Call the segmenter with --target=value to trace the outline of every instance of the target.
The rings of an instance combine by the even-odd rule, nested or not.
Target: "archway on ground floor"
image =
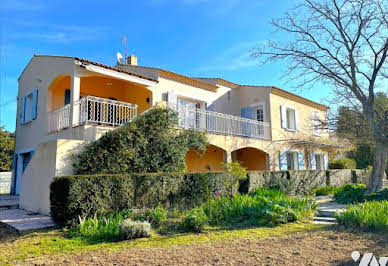
[[[222,163],[225,162],[226,155],[226,151],[218,147],[211,145],[209,145],[204,153],[200,150],[194,150],[192,149],[187,152],[186,157],[186,166],[188,172],[203,172],[222,171],[223,167]]]
[[[238,162],[249,171],[266,170],[270,169],[269,168],[268,160],[268,154],[258,149],[249,147],[245,147],[247,148],[243,148],[233,151],[232,154],[232,160]]]

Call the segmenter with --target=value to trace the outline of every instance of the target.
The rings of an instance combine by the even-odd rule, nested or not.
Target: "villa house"
[[[328,164],[327,144],[328,132],[319,126],[320,121],[325,119],[328,107],[278,88],[269,86],[240,85],[220,78],[205,78],[189,77],[162,69],[138,66],[136,56],[130,56],[125,64],[118,64],[113,67],[76,57],[34,55],[19,78],[18,104],[14,166],[14,194],[20,194],[20,208],[49,214],[49,185],[53,177],[72,173],[71,155],[88,142],[96,140],[103,134],[133,119],[143,112],[157,105],[167,106],[179,112],[179,126],[183,129],[194,129],[208,132],[209,147],[202,157],[195,151],[189,151],[186,158],[188,171],[197,172],[222,170],[222,162],[238,161],[249,170],[285,170],[326,169]]]

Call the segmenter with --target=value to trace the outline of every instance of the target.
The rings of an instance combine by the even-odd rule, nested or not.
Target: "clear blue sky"
[[[269,24],[270,19],[281,16],[286,10],[294,4],[296,0],[282,0],[281,3],[271,0],[147,0],[140,1],[74,0],[63,1],[22,0],[0,0],[0,102],[1,114],[0,125],[5,125],[7,129],[13,131],[15,127],[17,80],[23,69],[34,54],[45,54],[77,56],[111,65],[115,64],[115,53],[124,50],[121,42],[122,35],[128,38],[128,52],[137,55],[140,65],[160,67],[183,74],[191,76],[220,77],[238,83],[260,85],[273,85],[298,93],[307,98],[318,101],[329,95],[329,89],[322,87],[316,87],[311,90],[295,91],[283,76],[286,64],[271,64],[260,67],[256,60],[249,56],[249,50],[257,44],[270,39],[274,34]]]

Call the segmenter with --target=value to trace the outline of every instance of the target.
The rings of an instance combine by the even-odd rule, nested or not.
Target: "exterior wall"
[[[224,170],[222,164],[225,160],[226,155],[224,150],[221,149],[211,145],[209,145],[205,153],[203,155],[202,151],[196,150],[191,150],[187,153],[186,158],[187,172],[203,172],[220,171]]]
[[[271,117],[270,113],[271,113],[270,107],[272,104],[272,102],[270,102],[270,97],[269,97],[271,88],[267,87],[247,86],[245,86],[237,89],[239,94],[239,99],[237,109],[236,111],[239,116],[241,116],[241,109],[247,107],[252,107],[260,103],[265,103],[265,122],[270,123],[272,122]]]
[[[272,136],[272,140],[297,139],[305,139],[309,137],[314,137],[312,130],[312,113],[317,112],[322,119],[326,117],[326,112],[302,103],[291,100],[285,97],[283,97],[270,93],[270,105]],[[286,130],[281,127],[281,105],[285,104],[295,107],[298,112],[299,120],[299,124],[300,130],[296,132]],[[315,138],[328,138],[328,131],[324,131],[321,136]]]
[[[19,83],[16,124],[15,141],[15,153],[19,153],[23,150],[33,150],[42,142],[46,141],[47,131],[47,111],[48,88],[57,77],[62,75],[69,76],[74,72],[74,59],[62,58],[33,57],[31,61],[19,79]],[[22,97],[34,89],[38,89],[38,100],[37,119],[23,125],[20,124],[20,116],[22,100]]]
[[[179,97],[183,97],[192,99],[203,103],[207,103],[207,106],[211,104],[222,95],[226,93],[231,89],[225,87],[221,87],[215,92],[209,90],[203,89],[185,84],[180,83],[175,81],[163,78],[159,78],[159,83],[149,88],[152,92],[153,104],[156,104],[162,101],[166,101],[165,96],[169,91],[174,90],[175,94]]]
[[[52,140],[41,144],[36,148],[35,153],[22,176],[21,182],[20,205],[21,208],[31,211],[46,214],[50,214],[50,205],[49,201],[50,191],[49,187],[51,182],[55,176],[66,175],[72,174],[72,164],[69,162],[71,154],[81,148],[86,143],[85,141],[67,140],[60,139],[58,140]]]

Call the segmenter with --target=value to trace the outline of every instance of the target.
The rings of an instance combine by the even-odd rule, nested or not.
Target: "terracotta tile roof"
[[[130,70],[131,71],[135,71],[138,73],[142,73],[144,74],[148,72],[149,76],[152,73],[153,76],[155,76],[173,80],[176,81],[189,85],[194,86],[208,90],[213,91],[217,91],[218,87],[214,84],[209,83],[198,79],[186,76],[170,71],[160,68],[148,67],[144,66],[122,65],[118,65],[117,67]]]
[[[86,59],[77,57],[69,56],[65,56],[45,55],[38,55],[36,54],[33,56],[38,57],[51,57],[68,58],[73,59],[79,61],[83,63],[89,64],[118,72],[123,73],[140,78],[149,80],[154,82],[158,82],[158,80],[157,78],[153,78],[146,75],[142,75],[138,73],[115,67],[114,67],[104,64]]]

